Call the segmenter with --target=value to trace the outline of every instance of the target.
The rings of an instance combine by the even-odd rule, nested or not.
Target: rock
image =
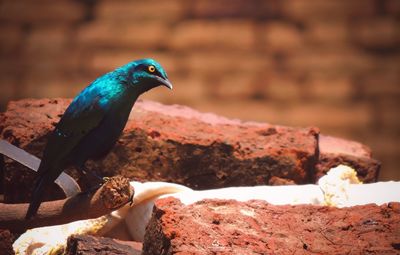
[[[370,149],[366,146],[357,142],[323,135],[319,135],[319,152],[320,150],[319,160],[316,166],[315,181],[327,173],[332,168],[342,164],[348,165],[357,171],[357,177],[364,182],[373,182],[378,179],[381,163],[377,160],[372,158]]]
[[[13,255],[15,254],[13,250],[12,246],[14,239],[13,235],[8,230],[0,229],[0,253],[4,255]]]
[[[141,244],[136,242],[121,241],[114,239],[104,237],[100,237],[88,235],[73,235],[68,238],[66,251],[65,254],[68,255],[87,255],[94,254],[92,255],[101,254],[113,254],[124,255],[122,254],[131,255],[141,255]]]
[[[264,123],[246,122],[229,119],[209,113],[200,113],[187,107],[175,105],[169,106],[149,101],[137,101],[123,134],[110,154],[102,162],[88,162],[87,167],[103,175],[114,175],[119,174],[140,181],[160,180],[183,184],[196,189],[206,189],[230,186],[248,186],[270,184],[301,184],[314,182],[319,173],[326,171],[326,167],[339,162],[329,150],[320,151],[324,163],[316,168],[319,158],[318,136],[320,132],[315,128],[297,128],[278,126]],[[40,157],[49,133],[57,122],[71,100],[67,99],[26,99],[10,102],[6,111],[0,117],[0,127],[1,137],[37,156]],[[6,161],[4,173],[4,195],[7,202],[26,202],[31,184],[34,176],[33,172],[20,165]],[[336,151],[341,158],[341,163],[352,162],[361,158],[370,159],[362,146],[350,154],[339,146]],[[370,163],[375,161],[366,159],[357,171],[366,172],[364,181],[368,182],[376,180],[378,166]],[[69,169],[67,171],[77,178],[81,185],[86,185],[76,172]],[[55,193],[45,199],[63,196],[54,185]]]
[[[380,206],[372,204],[339,209],[332,207],[305,205],[292,206],[288,205],[280,206],[272,205],[260,200],[254,200],[246,202],[240,202],[233,200],[203,200],[190,205],[185,205],[175,198],[170,197],[156,200],[152,217],[147,227],[143,247],[143,255],[160,254],[290,254],[304,253],[327,254],[398,254],[400,250],[400,203],[393,203]]]
[[[49,131],[53,128],[60,118],[71,100],[50,99],[42,100],[27,99],[25,100],[10,102],[6,111],[0,115],[0,130],[1,134],[0,138],[4,139],[36,156],[40,158],[46,142]],[[6,159],[3,171],[4,179],[3,183],[4,195],[4,203],[10,203],[27,202],[29,200],[31,189],[35,176],[34,172],[16,162]],[[50,192],[45,194],[44,201],[63,198],[63,193],[55,183]]]

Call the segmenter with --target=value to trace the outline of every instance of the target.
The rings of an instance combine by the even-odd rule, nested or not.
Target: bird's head
[[[129,79],[132,85],[138,88],[143,92],[144,92],[160,85],[166,86],[167,88],[172,89],[172,85],[168,79],[167,74],[159,63],[152,59],[140,59],[142,60],[137,60],[133,62],[133,64],[130,69],[129,74]]]

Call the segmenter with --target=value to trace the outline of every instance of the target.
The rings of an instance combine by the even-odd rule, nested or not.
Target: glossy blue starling
[[[43,198],[43,194],[48,191],[50,186],[66,167],[73,166],[85,173],[84,166],[87,159],[98,159],[104,157],[109,152],[120,136],[125,126],[134,103],[141,94],[160,85],[165,86],[172,90],[172,85],[168,79],[166,73],[159,63],[151,59],[142,59],[127,64],[98,78],[83,90],[71,103],[52,132],[45,147],[41,163],[38,170],[38,176],[34,187],[30,204],[26,216],[27,220],[35,216]]]

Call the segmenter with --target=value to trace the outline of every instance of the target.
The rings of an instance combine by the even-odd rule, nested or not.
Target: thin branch
[[[132,200],[134,191],[130,184],[128,179],[120,176],[110,177],[101,187],[96,190],[80,193],[74,196],[62,200],[43,202],[40,207],[36,216],[29,220],[24,219],[29,204],[4,204],[0,203],[0,229],[8,229],[13,232],[22,232],[28,229],[38,227],[53,225],[63,224],[74,221],[99,217],[121,207]]]

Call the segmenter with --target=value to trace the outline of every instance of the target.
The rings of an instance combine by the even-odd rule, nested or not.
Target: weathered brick
[[[175,59],[172,54],[156,51],[144,51],[132,49],[125,50],[95,50],[87,60],[86,64],[89,69],[94,71],[100,74],[111,71],[120,66],[137,59],[148,58],[152,58],[157,60],[163,66],[165,70],[168,70],[168,74],[176,72],[179,70],[179,64],[176,57]]]
[[[0,57],[0,76],[22,77],[22,74],[18,73],[25,65],[25,63],[23,63],[23,61],[16,60],[14,57],[16,56],[13,54],[7,54],[7,55]],[[13,65],[9,63],[13,61]]]
[[[209,98],[206,105],[205,103],[194,105],[199,110],[205,112],[212,112],[232,118],[237,118],[249,121],[259,121],[271,123],[280,123],[281,125],[296,126],[317,126],[326,133],[341,135],[347,134],[347,137],[359,137],[357,134],[371,125],[373,121],[373,116],[367,103],[360,103],[349,106],[345,104],[322,104],[319,102],[310,102],[306,100],[295,102],[291,102],[273,101],[269,99],[257,101],[246,99],[241,99],[239,104],[237,99],[226,99],[222,101],[218,98],[213,99]],[[356,133],[349,133],[355,129]],[[193,106],[190,102],[187,105]]]
[[[386,125],[387,126],[382,125],[379,127],[370,127],[370,132],[373,132],[375,135],[371,137],[367,131],[362,141],[368,144],[371,148],[374,157],[380,160],[382,164],[381,172],[379,176],[379,180],[383,180],[387,181],[400,179],[400,172],[397,167],[400,163],[400,151],[398,150],[399,146],[400,137],[399,136],[399,126],[394,124]],[[394,171],[390,171],[389,168],[394,168]]]
[[[316,74],[311,76],[307,81],[305,85],[307,88],[307,94],[304,96],[307,98],[314,101],[329,102],[336,102],[347,103],[353,98],[354,94],[354,87],[351,78],[344,76],[340,78],[333,76],[320,75]]]
[[[334,22],[330,21],[331,22],[315,22],[308,26],[304,32],[304,43],[310,45],[316,45],[320,47],[327,48],[336,48],[340,46],[340,45],[344,46],[348,44],[349,34],[349,29],[347,23],[343,20]]]
[[[274,75],[265,81],[265,85],[264,94],[268,100],[279,102],[284,102],[289,104],[297,101],[301,100],[302,96],[302,85],[297,83],[296,81],[290,78],[279,76]]]
[[[327,173],[330,169],[342,164],[350,166],[357,171],[357,177],[363,182],[370,182],[378,179],[381,163],[377,160],[371,158],[371,152],[369,148],[364,145],[357,142],[347,140],[323,135],[320,135],[319,140],[319,160],[316,166],[315,181],[316,181]]]
[[[364,103],[362,104],[352,104],[351,106],[344,104],[332,104],[308,103],[304,102],[300,105],[297,105],[291,109],[287,109],[288,113],[285,118],[290,119],[286,122],[294,123],[293,125],[309,126],[314,125],[319,127],[329,133],[330,131],[347,127],[357,127],[361,129],[372,124],[373,119],[368,105]]]
[[[231,18],[239,18],[262,19],[268,19],[273,18],[279,16],[281,5],[281,1],[274,0],[268,1],[250,0],[246,1],[236,0],[216,0],[212,1],[204,0],[198,0],[194,1],[189,1],[188,8],[189,17],[198,18],[220,19]]]
[[[113,22],[128,22],[133,23],[139,21],[150,20],[175,21],[181,19],[184,14],[184,4],[182,0],[159,1],[152,0],[148,1],[121,1],[108,0],[104,1],[100,1],[95,8],[96,19]]]
[[[195,107],[203,104],[205,98],[210,97],[211,92],[209,91],[214,90],[214,86],[210,86],[203,76],[197,75],[189,75],[184,77],[178,76],[169,75],[169,80],[173,83],[174,87],[172,93],[166,93],[161,89],[152,91],[152,93],[147,93],[141,98],[157,101],[168,104],[174,104],[189,105]],[[188,84],[190,84],[190,88],[188,88]]]
[[[344,50],[334,49],[314,49],[310,48],[301,52],[297,52],[287,59],[287,68],[288,68],[294,71],[298,71],[310,73],[316,73],[321,72],[327,74],[334,74],[340,76],[367,72],[374,68],[373,58],[367,54],[360,53],[356,53],[348,49]]]
[[[360,0],[350,1],[342,0],[330,1],[308,0],[291,0],[285,2],[283,9],[284,15],[291,19],[314,22],[317,20],[331,20],[344,19],[354,17],[367,17],[373,15],[375,12],[375,4],[373,0]]]
[[[400,43],[400,33],[399,31],[400,23],[398,20],[388,17],[390,18],[382,18],[363,20],[359,22],[354,23],[351,29],[351,38],[354,43],[363,47],[369,48],[373,48],[383,49],[397,47]]]
[[[293,25],[281,22],[268,22],[266,25],[261,27],[257,34],[259,34],[263,40],[265,49],[272,51],[285,51],[298,50],[303,44],[303,36],[301,32]]]
[[[30,51],[25,51],[23,55],[26,59],[22,67],[26,69],[24,73],[24,78],[31,77],[34,79],[38,78],[40,83],[40,79],[46,79],[51,77],[58,81],[62,82],[65,77],[69,77],[77,75],[81,75],[82,68],[84,65],[81,54],[76,51],[69,52],[63,51],[48,51],[44,52],[40,50],[34,50]]]
[[[71,36],[71,31],[67,27],[59,26],[60,25],[54,26],[46,26],[37,28],[30,32],[25,44],[24,50],[27,51],[39,52],[42,54],[50,54],[53,52],[58,52],[67,51],[66,45],[67,46],[69,41],[69,37]]]
[[[2,24],[1,26],[0,24],[0,53],[5,54],[15,54],[15,53],[22,45],[23,34],[22,29],[20,26],[16,25],[6,25]]]
[[[386,12],[391,15],[400,15],[400,2],[397,0],[385,0],[384,3],[384,7]]]
[[[231,75],[226,75],[213,79],[213,83],[209,85],[210,89],[209,90],[210,95],[219,98],[223,98],[228,97],[232,99],[238,99],[238,100],[251,97],[253,93],[252,88],[255,81],[254,75],[249,75],[237,74],[235,73]],[[203,84],[206,86],[208,84]]]
[[[204,49],[224,49],[251,50],[251,49],[255,42],[255,37],[252,23],[246,20],[236,21],[238,20],[229,20],[214,22],[202,20],[197,20],[193,21],[186,21],[181,23],[171,31],[171,42],[170,47],[179,50],[190,50],[194,48],[197,49],[201,48]]]
[[[394,109],[400,109],[400,103],[398,99],[400,98],[397,94],[397,97],[391,98],[386,97],[382,97],[381,99],[376,101],[375,107],[380,109],[376,111],[376,120],[378,128],[383,131],[384,130],[387,135],[397,135],[400,140],[400,121],[399,112],[391,110]]]
[[[249,53],[243,54],[239,52],[233,52],[230,54],[218,51],[209,51],[205,52],[196,52],[182,57],[182,63],[190,73],[200,73],[204,75],[216,75],[220,76],[225,75],[229,75],[235,73],[245,73],[249,74],[254,73],[260,73],[271,68],[272,62],[270,58],[254,53]]]
[[[0,97],[0,111],[4,110],[6,106],[6,103],[13,98],[15,98],[15,96],[17,93],[17,81],[14,79],[7,77],[0,77],[0,92],[1,90]]]
[[[232,120],[212,114],[204,114],[182,106],[167,106],[148,101],[146,102],[137,102],[123,134],[111,153],[103,161],[93,162],[89,161],[87,165],[88,169],[95,169],[103,175],[112,175],[119,174],[140,180],[160,180],[181,183],[195,188],[202,189],[230,186],[256,185],[269,183],[269,179],[274,176],[296,183],[309,183],[316,179],[315,167],[319,157],[327,154],[325,150],[318,150],[318,130],[314,128],[295,128],[271,125],[266,123],[244,122],[237,120]],[[47,135],[71,100],[53,99],[42,100],[24,100],[10,103],[6,112],[0,116],[3,120],[0,126],[2,139],[6,139],[40,158]],[[33,172],[16,163],[7,162],[5,167],[4,194],[7,202],[25,201],[30,189],[23,188],[33,179]],[[365,150],[355,148],[350,155],[344,148],[333,146],[328,150],[340,155],[341,162],[357,162],[363,159],[364,164],[357,164],[356,170],[363,174],[364,181],[375,181],[378,164],[371,164],[374,160],[365,154]],[[335,161],[337,157],[323,157],[325,166]],[[236,103],[248,115],[251,110]],[[21,191],[17,193],[12,192],[16,189]]]
[[[179,199],[169,197],[156,200],[152,216],[146,229],[142,254],[146,255],[195,254],[336,254],[361,254],[386,255],[398,253],[397,245],[400,237],[400,218],[398,202],[380,205],[372,204],[341,208],[310,205],[273,205],[260,200],[254,200],[242,202],[224,199],[206,199],[187,205],[182,204]]]
[[[112,23],[100,21],[101,22],[93,22],[80,27],[77,32],[77,42],[83,44],[89,45],[91,48],[94,44],[98,47],[131,48],[152,49],[165,46],[169,37],[168,30],[166,24],[158,21],[142,21],[127,23]]]
[[[365,100],[371,99],[396,97],[399,98],[400,96],[400,88],[399,84],[400,78],[400,72],[393,70],[386,70],[382,72],[376,72],[367,74],[361,78],[359,82],[360,88],[360,94]]]
[[[95,164],[88,162],[88,168],[101,170],[103,175],[114,175],[118,172],[130,178],[141,180],[159,180],[170,181],[201,189],[237,185],[253,185],[266,183],[271,175],[301,183],[308,182],[316,158],[317,130],[312,128],[296,129],[257,123],[243,123],[237,120],[231,120],[211,114],[202,114],[186,107],[178,106],[165,106],[150,102],[137,102],[134,111],[134,119],[128,121],[124,134],[106,160]],[[4,116],[5,120],[1,127],[3,138],[38,156],[42,153],[46,135],[71,100],[28,100],[12,103]],[[33,179],[33,172],[17,164],[7,164],[5,175],[5,201],[14,202],[26,200],[29,189],[24,188]],[[15,194],[14,189],[22,191]]]
[[[55,1],[47,0],[33,1],[25,0],[17,1],[7,0],[0,3],[0,20],[7,22],[33,23],[37,24],[38,23],[45,24],[49,22],[54,23],[76,22],[84,18],[86,11],[82,2],[76,1]]]
[[[58,77],[52,76],[44,78],[40,78],[39,76],[29,76],[25,78],[24,83],[23,91],[19,92],[20,97],[40,98],[41,96],[54,97],[58,97],[61,95],[67,95],[74,96],[82,90],[86,86],[90,83],[85,79],[81,77],[64,75],[62,81]]]

